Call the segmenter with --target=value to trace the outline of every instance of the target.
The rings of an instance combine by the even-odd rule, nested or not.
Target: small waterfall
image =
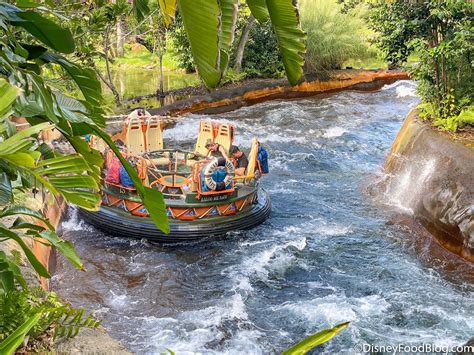
[[[429,188],[429,181],[436,169],[436,158],[421,162],[410,162],[408,159],[399,157],[399,159],[405,159],[400,163],[399,171],[394,174],[387,175],[385,195],[389,204],[398,208],[405,213],[412,214],[418,202],[422,200],[422,197],[426,189]]]

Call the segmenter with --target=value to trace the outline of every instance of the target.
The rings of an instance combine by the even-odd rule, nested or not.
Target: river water
[[[444,252],[432,241],[407,225],[394,222],[402,211],[396,208],[404,203],[385,194],[381,187],[383,162],[406,114],[418,102],[412,81],[400,81],[373,93],[345,92],[290,101],[270,101],[221,115],[219,119],[237,123],[237,143],[248,149],[251,137],[258,136],[269,152],[271,172],[261,183],[270,193],[273,207],[271,216],[266,223],[249,231],[233,233],[222,239],[172,247],[106,236],[85,223],[74,210],[63,224],[65,238],[73,241],[87,268],[87,273],[76,271],[61,258],[53,280],[55,289],[75,305],[95,310],[108,332],[133,351],[154,353],[169,348],[176,352],[229,353],[278,353],[314,331],[346,321],[352,322],[348,328],[319,350],[329,353],[352,350],[358,344],[390,345],[427,343],[442,346],[464,344],[474,333],[473,268]],[[192,145],[202,116],[190,115],[165,133],[165,145]]]

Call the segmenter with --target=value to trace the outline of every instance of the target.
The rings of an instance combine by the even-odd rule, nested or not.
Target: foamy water
[[[60,294],[70,299],[73,304],[96,310],[106,329],[134,352],[158,353],[168,348],[178,353],[259,354],[278,353],[310,333],[340,322],[351,321],[351,325],[322,349],[324,353],[353,352],[354,345],[361,343],[384,345],[433,343],[440,344],[463,344],[474,333],[472,269],[415,248],[414,241],[422,238],[405,227],[392,223],[390,205],[400,212],[409,211],[425,181],[437,167],[436,162],[421,162],[417,169],[402,175],[389,196],[382,190],[377,198],[387,204],[374,204],[367,190],[383,176],[381,166],[409,108],[417,103],[414,82],[402,81],[385,87],[377,93],[346,93],[289,101],[271,101],[218,116],[189,115],[164,134],[166,147],[177,143],[189,147],[193,146],[200,119],[218,119],[237,124],[237,144],[248,150],[252,136],[258,136],[269,151],[271,173],[261,181],[272,198],[272,214],[267,222],[249,231],[231,233],[224,239],[171,247],[106,236],[86,224],[74,213],[63,225],[66,237],[73,240],[88,269],[87,273],[77,272],[61,259],[53,284]],[[414,181],[413,192],[407,195],[405,188]]]

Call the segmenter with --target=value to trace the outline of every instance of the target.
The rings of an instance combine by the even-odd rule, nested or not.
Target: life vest
[[[234,170],[234,166],[232,162],[223,158],[215,158],[211,162],[204,166],[201,172],[202,190],[205,191],[220,191],[225,190],[231,188],[233,179],[235,174]]]
[[[259,143],[258,150],[257,158],[258,160],[259,169],[262,174],[268,174],[269,172],[268,160],[268,156],[267,152],[264,148],[263,149]]]

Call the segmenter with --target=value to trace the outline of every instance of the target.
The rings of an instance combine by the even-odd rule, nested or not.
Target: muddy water
[[[272,101],[222,115],[218,118],[238,124],[237,143],[248,149],[251,137],[255,135],[267,146],[271,159],[271,174],[261,182],[269,191],[273,205],[272,215],[266,223],[250,231],[233,233],[220,240],[170,247],[151,245],[146,242],[108,237],[79,219],[74,211],[63,225],[65,236],[74,242],[88,269],[87,273],[77,272],[62,260],[54,280],[56,290],[76,305],[94,309],[111,335],[120,340],[134,352],[158,352],[168,348],[178,352],[191,351],[206,353],[277,353],[314,331],[345,321],[352,321],[351,326],[321,349],[329,353],[352,350],[356,344],[368,343],[378,345],[417,344],[455,345],[465,343],[474,333],[473,268],[453,258],[412,228],[393,222],[394,215],[410,212],[400,209],[402,196],[387,196],[379,185],[383,179],[382,164],[408,110],[418,102],[413,83],[404,81],[388,86],[375,93],[347,92],[292,101]],[[201,116],[191,115],[165,133],[165,145],[192,146]]]

